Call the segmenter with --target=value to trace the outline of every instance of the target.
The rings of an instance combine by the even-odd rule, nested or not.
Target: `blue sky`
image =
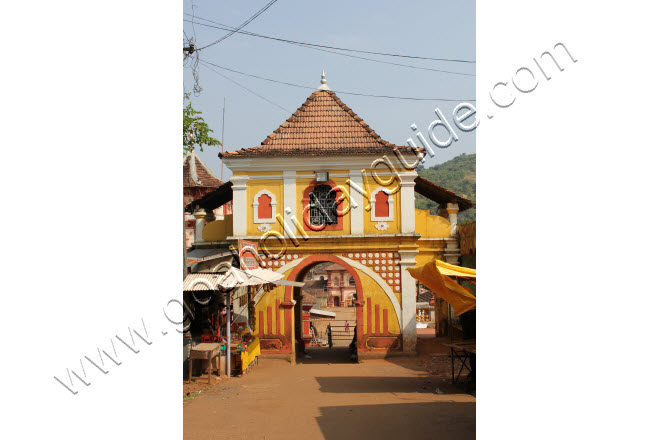
[[[341,94],[341,90],[368,94],[428,98],[475,99],[476,77],[407,68],[372,62],[244,35],[235,34],[220,43],[200,51],[200,59],[232,69],[256,75],[315,88],[319,83],[321,72],[325,68],[328,85],[385,140],[402,146],[413,133],[409,124],[416,123],[425,134],[429,123],[436,119],[434,109],[438,107],[449,120],[457,102],[394,100]],[[475,60],[475,1],[366,2],[342,1],[331,2],[279,0],[246,27],[245,31],[298,41],[363,50],[440,58]],[[234,81],[288,110],[283,110],[200,65],[199,83],[203,90],[200,95],[192,98],[193,106],[200,111],[219,139],[221,135],[223,98],[226,98],[225,150],[233,150],[258,145],[299,107],[313,91],[269,82],[218,69],[217,70]],[[238,26],[267,4],[269,0],[212,2],[194,1],[196,16],[232,26]],[[392,62],[474,74],[475,64],[406,59],[352,53],[356,55]],[[459,140],[446,149],[436,149],[436,155],[427,165],[441,163],[463,153],[475,153],[475,132],[466,133],[456,130]],[[192,2],[185,0],[183,29],[188,36],[196,38],[198,48],[218,39],[227,32],[186,22],[192,12]],[[220,178],[219,149],[209,148],[199,155]],[[193,81],[190,68],[184,68],[184,90],[191,92]],[[224,168],[224,180],[231,172]]]

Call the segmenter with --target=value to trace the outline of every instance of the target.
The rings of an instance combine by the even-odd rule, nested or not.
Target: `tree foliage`
[[[212,131],[201,116],[202,112],[194,109],[189,99],[189,94],[186,94],[184,101],[188,99],[188,104],[183,109],[183,154],[185,155],[192,152],[197,144],[202,152],[204,146],[220,146],[221,142],[210,135],[214,132]]]
[[[419,175],[461,196],[476,202],[476,154],[463,154],[445,162],[425,169],[421,164],[416,169]],[[418,194],[416,196],[416,208],[427,210],[432,209],[434,213],[437,207],[436,203]],[[459,213],[458,218],[458,224],[476,220],[476,207]]]

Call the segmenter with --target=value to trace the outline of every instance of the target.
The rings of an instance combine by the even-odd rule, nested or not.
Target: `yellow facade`
[[[447,219],[413,207],[414,232],[403,233],[403,187],[397,175],[381,171],[377,177],[363,170],[354,171],[338,168],[328,170],[331,186],[342,193],[344,200],[338,213],[342,225],[333,225],[317,230],[305,227],[305,197],[316,183],[314,170],[296,170],[294,174],[272,171],[238,171],[233,174],[245,182],[242,215],[238,211],[241,207],[234,198],[234,215],[205,225],[203,236],[206,241],[234,240],[242,236],[259,243],[264,267],[281,273],[289,280],[302,281],[301,276],[318,261],[332,260],[355,272],[361,286],[358,303],[361,351],[376,351],[401,350],[405,324],[410,321],[411,300],[404,301],[404,283],[408,282],[406,296],[415,295],[414,280],[407,279],[400,261],[406,255],[411,255],[416,266],[435,259],[444,259],[447,243],[451,238],[451,224]],[[300,297],[300,290],[278,286],[271,291],[258,294],[255,309],[257,324],[254,330],[260,338],[263,352],[291,352],[295,346],[294,324],[296,312],[292,300]],[[259,195],[265,193],[275,200],[274,216],[264,221],[255,221],[255,205]],[[387,195],[388,217],[372,218],[374,194],[383,189]],[[294,183],[295,195],[287,200],[295,200],[289,214],[285,212],[285,178]],[[355,209],[362,209],[361,232],[353,232]],[[236,221],[243,218],[245,235],[235,235]],[[357,183],[358,191],[353,188],[348,176],[360,176]],[[361,200],[353,200],[360,208],[351,207],[351,197]],[[281,255],[281,258],[271,258],[268,254]],[[297,223],[289,222],[293,214]],[[283,227],[287,223],[290,233]]]
[[[207,223],[202,230],[202,240],[209,242],[226,241],[228,237],[233,235],[233,215],[225,215],[223,220],[217,220]]]
[[[279,202],[276,207],[276,215],[284,216],[282,204],[283,195],[282,180],[259,180],[259,176],[264,173],[254,173],[255,180],[250,179],[248,183],[247,196],[248,207],[247,210],[247,236],[257,236],[264,233],[258,229],[259,224],[255,222],[253,205],[255,196],[259,191],[266,190],[273,194]],[[269,223],[273,231],[283,234],[283,227],[280,221],[273,223]]]
[[[450,236],[451,228],[450,222],[446,219],[437,215],[432,215],[426,210],[415,209],[415,231],[425,238],[442,238]]]

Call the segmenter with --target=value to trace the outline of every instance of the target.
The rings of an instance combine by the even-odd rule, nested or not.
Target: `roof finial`
[[[320,80],[321,84],[317,89],[317,91],[324,90],[329,91],[331,90],[327,84],[326,78],[324,70],[322,72],[321,82]]]

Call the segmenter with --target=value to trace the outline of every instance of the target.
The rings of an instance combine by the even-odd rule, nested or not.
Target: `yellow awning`
[[[476,270],[474,269],[457,266],[444,262],[440,260],[436,260],[428,264],[434,263],[440,273],[445,275],[452,276],[462,277],[467,278],[476,278]]]
[[[434,292],[436,296],[448,302],[454,309],[457,315],[459,315],[476,307],[476,298],[471,294],[471,290],[459,284],[451,278],[451,276],[476,279],[476,270],[452,265],[438,260],[434,260],[420,267],[408,268],[407,269],[411,275]]]

